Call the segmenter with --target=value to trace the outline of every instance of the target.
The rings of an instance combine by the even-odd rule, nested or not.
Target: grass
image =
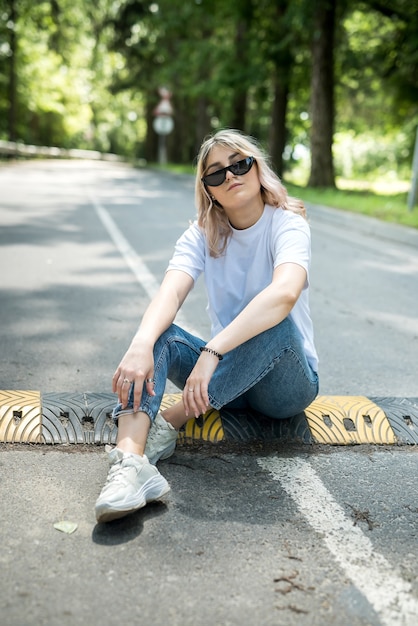
[[[315,188],[297,185],[292,182],[287,181],[285,176],[283,181],[290,195],[297,197],[308,203],[322,205],[365,215],[389,222],[400,224],[418,229],[418,205],[410,211],[408,207],[407,194],[408,183],[399,184],[394,182],[391,186],[382,187],[380,192],[378,183],[372,184],[361,181],[355,181],[337,180],[338,188]],[[153,164],[151,167],[180,174],[194,174],[193,166],[169,164],[163,166]]]
[[[347,189],[321,189],[297,186],[293,184],[285,182],[289,194],[309,203],[322,205],[365,215],[385,221],[399,224],[411,227],[418,228],[418,205],[411,210],[408,210],[407,193],[379,193],[369,190]]]

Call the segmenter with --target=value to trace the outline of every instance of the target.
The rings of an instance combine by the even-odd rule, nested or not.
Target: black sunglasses
[[[220,186],[225,180],[227,171],[231,171],[235,175],[240,176],[244,175],[250,171],[255,160],[253,156],[249,156],[228,166],[218,170],[205,176],[201,179],[204,184],[210,186]]]

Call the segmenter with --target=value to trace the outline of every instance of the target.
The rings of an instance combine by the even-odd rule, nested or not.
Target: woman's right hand
[[[130,346],[115,372],[112,381],[112,391],[118,394],[119,401],[125,409],[127,405],[131,383],[135,383],[134,398],[134,411],[139,410],[144,382],[148,379],[153,380],[154,376],[154,360],[153,356],[154,344],[163,331],[167,329],[173,321],[181,305],[194,284],[193,278],[181,270],[170,270],[166,274],[158,291],[145,312],[138,330],[132,341]],[[151,395],[155,395],[153,382],[146,382],[147,392]]]
[[[122,404],[122,408],[126,408],[128,400],[131,384],[134,383],[134,412],[139,410],[144,382],[146,381],[146,388],[149,395],[155,395],[154,388],[154,368],[153,349],[138,342],[133,342],[121,361],[114,374],[112,380],[112,388],[113,392],[118,394],[118,400]]]

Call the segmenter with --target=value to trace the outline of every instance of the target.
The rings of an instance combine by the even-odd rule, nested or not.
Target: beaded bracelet
[[[205,346],[200,347],[200,349],[201,353],[202,352],[204,351],[214,355],[215,356],[221,361],[223,359],[223,355],[220,354],[214,350]]]

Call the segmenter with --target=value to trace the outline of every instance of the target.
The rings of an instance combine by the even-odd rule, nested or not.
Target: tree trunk
[[[272,112],[270,143],[269,149],[272,162],[275,170],[280,177],[283,175],[283,154],[286,143],[286,118],[289,90],[289,84],[286,78],[282,79],[276,75],[274,82],[274,98]]]
[[[147,125],[147,129],[144,146],[144,153],[145,159],[149,162],[156,162],[158,159],[158,136],[153,128],[154,115],[153,112],[157,103],[154,93],[147,93],[146,96],[145,113]]]
[[[180,95],[181,90],[177,89],[178,96],[174,96],[174,130],[168,139],[170,161],[176,163],[190,163],[193,159],[194,153],[191,157],[195,143],[193,132],[196,122],[195,113],[196,105],[195,100],[185,95]]]
[[[247,87],[244,80],[240,80],[234,84],[234,88],[232,102],[232,111],[231,126],[241,131],[245,131],[246,125],[247,100],[248,92]],[[235,46],[236,64],[242,64],[245,68],[247,61],[247,24],[244,20],[240,20],[237,25],[235,41]]]
[[[17,113],[17,87],[16,64],[17,48],[16,25],[17,17],[16,4],[15,0],[9,0],[9,22],[11,23],[10,32],[10,46],[8,92],[8,137],[9,141],[16,141],[17,135],[16,127]]]
[[[311,171],[308,185],[315,187],[335,187],[335,180],[332,151],[334,124],[334,38],[335,28],[336,0],[317,0],[314,11],[312,55],[311,102],[311,117],[312,121],[311,134]]]
[[[205,138],[211,131],[210,117],[208,114],[208,105],[207,98],[203,95],[198,98],[197,107],[196,128],[196,132],[194,150],[194,154],[197,155],[201,144]]]

